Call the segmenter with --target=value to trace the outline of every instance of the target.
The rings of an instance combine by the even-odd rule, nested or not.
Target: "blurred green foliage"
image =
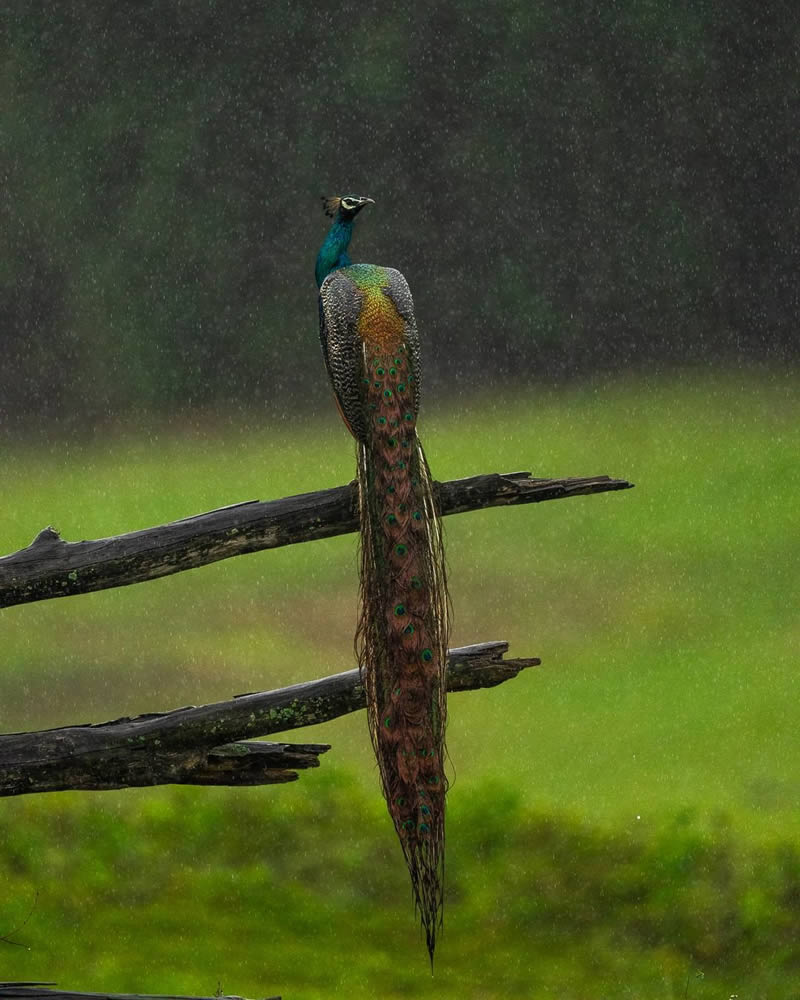
[[[554,993],[568,1000],[591,996],[682,997],[686,978],[702,971],[705,981],[692,984],[691,997],[792,995],[800,986],[796,929],[800,914],[800,851],[793,840],[743,846],[723,817],[706,824],[686,811],[654,828],[605,831],[590,822],[537,813],[524,806],[518,789],[501,780],[477,785],[469,797],[454,795],[450,811],[445,929],[432,978],[413,915],[403,866],[379,798],[342,774],[304,773],[299,786],[256,790],[167,790],[82,796],[67,794],[5,804],[0,822],[0,877],[4,886],[0,931],[11,932],[33,908],[26,925],[9,936],[24,949],[0,941],[4,979],[51,978],[86,990],[212,994],[220,981],[225,991],[252,996],[279,993],[288,998],[421,996],[491,1000]]]
[[[453,644],[506,637],[513,655],[541,655],[544,664],[497,689],[450,698],[448,740],[455,780],[449,797],[447,925],[433,981],[411,911],[406,874],[381,800],[364,717],[356,715],[286,737],[333,743],[318,772],[305,772],[296,786],[257,790],[135,790],[91,796],[63,794],[4,802],[0,815],[0,933],[14,928],[39,893],[29,924],[16,936],[30,952],[0,944],[3,979],[51,979],[83,989],[212,993],[219,979],[228,992],[291,997],[424,995],[447,997],[683,997],[688,975],[690,998],[789,996],[800,987],[796,931],[800,894],[797,693],[800,388],[795,373],[732,371],[657,379],[598,379],[579,387],[503,396],[490,391],[457,407],[425,407],[420,429],[437,479],[531,466],[534,475],[622,474],[637,484],[627,493],[464,514],[444,521],[456,624]],[[0,729],[34,729],[211,701],[350,668],[356,597],[356,538],[346,536],[233,559],[140,586],[4,610]],[[24,545],[49,521],[72,540],[131,530],[251,497],[275,497],[350,481],[353,446],[336,419],[259,429],[223,413],[193,425],[152,426],[148,432],[67,443],[32,438],[4,456],[3,552]]]
[[[379,204],[359,222],[354,257],[400,266],[413,288],[434,386],[451,390],[456,378],[572,371],[714,356],[796,356],[797,293],[792,252],[799,205],[791,180],[800,149],[789,94],[796,85],[799,21],[791,4],[731,0],[722,11],[707,3],[547,0],[543,3],[410,3],[397,7],[345,0],[334,8],[249,0],[234,7],[209,1],[103,3],[9,4],[2,15],[0,94],[2,101],[0,268],[0,403],[4,424],[57,419],[65,430],[112,413],[266,401],[273,413],[316,407],[306,388],[324,380],[315,342],[316,310],[311,265],[326,226],[316,198],[346,189],[371,194]]]

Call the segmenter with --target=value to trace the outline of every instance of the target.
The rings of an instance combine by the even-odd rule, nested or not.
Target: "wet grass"
[[[8,941],[0,941],[3,979],[51,979],[82,989],[212,995],[220,981],[225,991],[256,997],[279,992],[286,998],[415,996],[499,1000],[509,997],[681,997],[688,977],[693,998],[795,996],[800,983],[796,929],[800,913],[800,850],[790,841],[744,846],[724,819],[709,822],[685,812],[660,825],[603,831],[591,823],[544,815],[523,805],[521,790],[501,781],[474,783],[470,798],[454,796],[450,812],[446,917],[433,978],[411,910],[406,875],[380,802],[353,777],[329,770],[278,790],[169,790],[18,800],[5,807],[0,822],[0,877],[5,888],[0,909]]]
[[[405,887],[381,811],[362,717],[297,734],[334,743],[322,767],[290,789],[243,792],[131,792],[86,799],[68,795],[3,806],[30,846],[25,864],[0,853],[15,890],[12,924],[29,887],[40,888],[39,916],[29,925],[39,953],[0,952],[7,979],[70,977],[81,988],[213,992],[218,977],[231,992],[283,990],[287,996],[420,994],[486,997],[533,994],[559,983],[559,996],[682,996],[686,972],[703,967],[707,980],[690,983],[690,996],[728,995],[756,982],[756,967],[786,976],[793,960],[776,929],[791,918],[793,874],[765,902],[758,872],[800,832],[800,738],[796,724],[800,533],[800,377],[775,373],[729,372],[606,382],[562,391],[493,397],[426,414],[421,428],[434,473],[440,479],[525,468],[537,475],[617,474],[637,483],[632,492],[450,517],[446,524],[456,644],[505,637],[517,655],[541,655],[543,667],[493,691],[451,698],[449,744],[456,774],[451,797],[451,902],[440,970],[429,984],[408,912]],[[248,556],[133,588],[9,609],[3,613],[0,725],[7,730],[87,721],[202,702],[351,667],[355,601],[355,538],[349,536]],[[244,499],[275,497],[349,481],[353,451],[322,400],[319,418],[297,428],[227,422],[125,432],[108,441],[21,445],[5,457],[0,550],[13,551],[51,522],[70,540],[130,530]],[[689,838],[725,852],[731,876],[695,887],[692,862],[666,857],[679,813]],[[325,834],[301,833],[321,794],[337,819]],[[728,945],[707,943],[720,902],[736,930]],[[284,805],[294,825],[285,838],[308,837],[295,851],[271,832]],[[74,883],[62,883],[49,859],[77,850]],[[607,869],[608,882],[592,880],[580,860],[593,843],[593,870]],[[366,872],[377,889],[366,903],[353,887]],[[543,884],[563,913],[554,924]],[[775,961],[770,964],[763,932],[775,936]],[[241,854],[229,867],[217,863],[229,848]],[[329,876],[302,868],[313,855]],[[713,915],[681,925],[683,911]],[[149,880],[170,890],[160,903]],[[130,852],[132,836],[151,844]]]

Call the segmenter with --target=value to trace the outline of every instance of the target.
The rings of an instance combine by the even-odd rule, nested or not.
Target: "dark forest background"
[[[0,416],[7,426],[22,421],[70,426],[132,412],[171,413],[189,407],[268,405],[283,411],[312,378],[328,406],[318,348],[313,260],[326,228],[318,198],[325,193],[364,193],[377,199],[357,228],[353,257],[396,266],[406,273],[415,296],[433,385],[501,376],[553,379],[602,368],[738,359],[797,359],[799,20],[793,3],[549,0],[387,5],[346,0],[332,8],[283,2],[224,4],[197,2],[81,3],[9,4],[3,17],[0,266]]]

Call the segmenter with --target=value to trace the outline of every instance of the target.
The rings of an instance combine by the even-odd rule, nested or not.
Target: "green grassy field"
[[[290,788],[242,791],[165,789],[5,802],[2,811],[0,934],[12,928],[38,890],[38,902],[19,938],[30,951],[0,943],[0,979],[52,978],[79,989],[195,992],[278,993],[289,996],[674,997],[697,997],[789,996],[800,988],[800,952],[791,937],[800,916],[800,862],[793,844],[800,830],[797,708],[800,586],[800,376],[732,372],[611,381],[561,391],[491,397],[424,414],[420,429],[437,479],[527,468],[537,475],[615,474],[637,483],[630,492],[449,517],[446,531],[457,644],[503,637],[516,655],[541,655],[544,665],[497,689],[451,697],[448,741],[456,775],[450,798],[447,928],[432,981],[411,915],[401,862],[381,807],[363,716],[294,734],[334,744],[321,767]],[[349,536],[248,556],[136,587],[3,611],[0,725],[6,731],[90,721],[227,697],[349,668],[355,615],[355,537]],[[353,451],[323,397],[318,418],[299,428],[217,420],[167,429],[140,428],[82,444],[28,442],[6,454],[0,549],[12,552],[50,522],[70,541],[126,531],[245,499],[278,497],[352,479]]]

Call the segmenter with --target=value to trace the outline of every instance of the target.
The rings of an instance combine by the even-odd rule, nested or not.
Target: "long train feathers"
[[[443,906],[444,829],[446,782],[443,765],[446,706],[444,671],[447,643],[448,603],[441,532],[429,470],[410,410],[403,411],[394,389],[377,389],[375,395],[391,391],[393,397],[378,404],[373,417],[378,432],[358,447],[358,475],[361,524],[361,611],[356,641],[366,689],[370,732],[379,767],[384,795],[401,843],[432,959]],[[385,372],[389,360],[374,358]],[[390,377],[371,383],[391,386]]]

